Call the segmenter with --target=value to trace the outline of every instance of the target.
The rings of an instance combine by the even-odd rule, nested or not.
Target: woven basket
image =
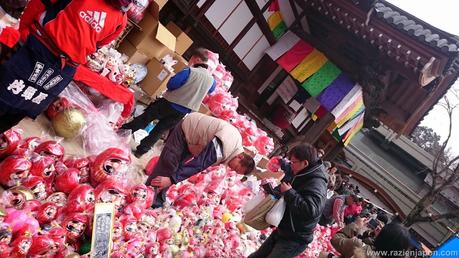
[[[277,201],[278,200],[271,195],[268,195],[256,206],[245,215],[244,219],[244,223],[258,230],[262,230],[267,228],[272,226],[265,221],[266,214],[270,211]]]

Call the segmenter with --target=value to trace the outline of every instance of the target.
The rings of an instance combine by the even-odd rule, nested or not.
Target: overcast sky
[[[387,0],[391,3],[415,16],[436,27],[452,34],[459,35],[459,0]],[[441,135],[443,140],[447,136],[448,120],[444,109],[436,105],[424,119],[421,124],[422,125],[430,127],[434,129],[434,131]],[[457,109],[454,114],[453,125],[453,131],[452,138],[449,145],[455,154],[459,154],[459,109]],[[450,92],[448,96],[456,102],[459,102]],[[459,90],[459,81],[457,81],[453,87]]]

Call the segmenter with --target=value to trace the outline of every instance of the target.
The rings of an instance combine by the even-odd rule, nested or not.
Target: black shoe
[[[164,206],[161,202],[161,204],[157,203],[153,203],[155,204],[152,204],[151,208],[153,209],[162,208]]]
[[[153,202],[154,203],[150,206],[154,209],[158,208],[162,208],[164,205],[166,198],[165,194],[166,194],[167,189],[165,190],[155,190],[155,196]]]

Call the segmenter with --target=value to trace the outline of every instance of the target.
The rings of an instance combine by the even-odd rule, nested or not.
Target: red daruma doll
[[[62,159],[64,155],[64,147],[55,141],[50,140],[39,144],[34,150],[34,152],[39,154],[39,155],[52,157],[55,161],[59,160],[63,160]]]
[[[95,190],[96,202],[109,203],[114,203],[117,211],[120,212],[123,208],[125,206],[128,193],[121,183],[111,179],[108,179],[103,182],[97,186]]]
[[[138,184],[131,188],[129,198],[129,202],[134,202],[139,204],[144,208],[148,208],[152,205],[154,196],[154,191],[149,187],[148,187],[144,184]]]
[[[20,236],[15,239],[11,244],[12,249],[11,252],[11,256],[9,257],[16,258],[26,258],[32,244],[32,237],[30,233],[26,233],[26,234]]]
[[[90,162],[88,158],[69,158],[64,161],[64,163],[67,167],[71,168],[75,168],[79,170],[80,172],[80,183],[87,183],[89,182],[90,168]]]
[[[130,157],[128,153],[120,149],[116,148],[110,148],[97,155],[91,167],[91,171],[90,176],[92,185],[96,185],[109,178],[116,179],[123,176],[128,170],[130,162]]]
[[[10,129],[10,130],[7,131],[1,134],[0,135],[0,159],[9,155],[15,151],[15,150],[18,146],[21,140],[21,138],[20,134],[16,131]]]
[[[87,184],[83,184],[78,186],[72,190],[68,197],[68,203],[66,207],[66,212],[82,212],[89,209],[93,207],[95,202],[95,195],[93,187]]]
[[[58,214],[58,207],[55,203],[51,202],[46,202],[39,206],[37,210],[37,220],[39,221],[40,225],[48,224],[52,221],[55,220]]]
[[[81,213],[71,213],[66,216],[62,224],[63,228],[66,230],[66,234],[67,238],[71,241],[75,241],[82,236],[85,231],[89,221],[88,217],[85,214]]]
[[[10,156],[3,160],[0,164],[0,184],[8,187],[12,187],[17,185],[23,181],[23,180],[29,176],[29,172],[32,166],[32,164],[29,160],[24,157],[20,156]]]

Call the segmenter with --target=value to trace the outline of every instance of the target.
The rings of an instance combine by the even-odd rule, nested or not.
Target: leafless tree
[[[454,104],[445,96],[439,105],[445,109],[448,116],[448,134],[440,149],[436,154],[433,162],[431,171],[429,171],[431,179],[431,185],[428,191],[416,204],[409,214],[404,222],[405,226],[410,226],[416,223],[425,222],[432,222],[444,219],[448,219],[459,218],[459,208],[457,207],[444,213],[438,214],[433,214],[429,212],[429,208],[441,198],[441,193],[449,188],[453,187],[457,182],[459,178],[459,156],[451,157],[444,161],[445,153],[449,152],[447,147],[451,137],[453,125],[453,113],[459,104]],[[457,92],[453,90],[453,94],[458,97]]]

